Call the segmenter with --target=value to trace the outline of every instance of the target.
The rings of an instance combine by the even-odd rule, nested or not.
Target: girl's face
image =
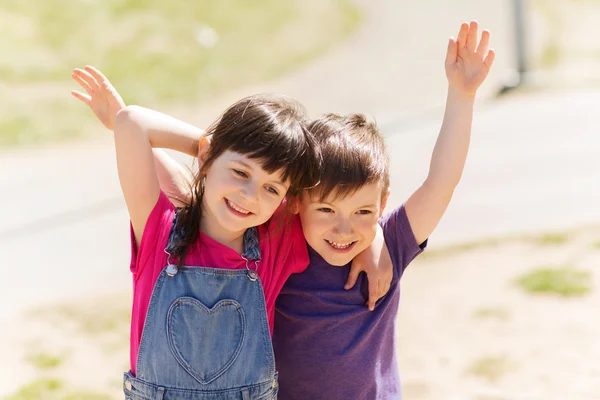
[[[223,232],[242,233],[248,228],[262,224],[268,220],[280,205],[286,194],[289,187],[289,182],[282,182],[279,171],[270,174],[263,169],[258,161],[232,151],[226,151],[215,159],[207,172],[203,200],[203,210],[205,217],[211,221],[211,230],[218,229]]]
[[[378,221],[381,216],[387,200],[387,195],[382,198],[382,184],[378,182],[365,185],[355,192],[350,194],[343,198],[336,198],[330,195],[322,201],[308,193],[304,193],[300,200],[298,209],[300,216],[305,237],[309,245],[331,265],[340,266],[346,265],[357,255],[371,245],[375,237]]]

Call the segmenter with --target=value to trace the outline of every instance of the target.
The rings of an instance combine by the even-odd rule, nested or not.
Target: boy
[[[396,321],[400,293],[399,280],[406,266],[425,248],[427,239],[440,220],[460,179],[466,159],[470,135],[475,93],[485,79],[494,59],[494,50],[488,51],[489,32],[483,32],[481,41],[477,47],[477,22],[462,23],[457,40],[450,39],[446,61],[446,70],[449,86],[445,118],[432,156],[429,174],[420,188],[400,207],[380,219],[389,194],[389,171],[383,141],[374,123],[357,114],[344,117],[330,114],[312,123],[309,128],[317,138],[325,162],[319,185],[301,196],[296,207],[302,222],[304,234],[309,245],[310,265],[303,273],[291,276],[278,296],[273,340],[280,385],[279,400],[312,399],[397,399],[401,398],[395,338]],[[394,268],[390,289],[371,313],[361,306],[365,297],[365,276],[350,292],[338,289],[349,273],[349,264],[353,257],[371,244],[379,221]]]

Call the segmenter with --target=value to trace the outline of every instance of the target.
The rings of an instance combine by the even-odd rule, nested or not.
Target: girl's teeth
[[[249,212],[249,211],[242,209],[241,209],[235,205],[235,204],[228,200],[227,201],[230,207],[239,212],[244,214],[248,214]]]

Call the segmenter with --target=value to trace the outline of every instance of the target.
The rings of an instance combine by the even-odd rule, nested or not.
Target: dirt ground
[[[594,316],[600,306],[600,228],[588,228],[575,232],[496,240],[443,249],[434,246],[411,265],[402,280],[401,308],[398,327],[399,357],[405,399],[434,400],[460,399],[477,400],[566,399],[573,400],[600,399],[600,325]],[[128,366],[129,293],[117,293],[74,303],[50,304],[11,321],[9,332],[11,336],[0,343],[3,365],[10,365],[10,370],[2,371],[4,378],[23,379],[22,389],[6,399],[121,399],[121,374]],[[538,274],[540,269],[560,271],[553,277]],[[518,279],[537,271],[525,285],[517,283]]]

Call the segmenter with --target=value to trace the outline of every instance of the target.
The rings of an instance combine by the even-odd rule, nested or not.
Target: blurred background
[[[600,306],[600,210],[598,108],[600,101],[600,0],[419,0],[287,0],[156,1],[120,0],[1,0],[0,13],[0,266],[0,399],[99,400],[121,398],[122,372],[128,369],[130,292],[128,219],[117,180],[111,133],[102,127],[88,109],[70,96],[72,69],[90,64],[104,72],[129,104],[141,104],[204,128],[237,98],[259,92],[283,92],[304,102],[313,117],[325,112],[361,112],[374,115],[384,133],[391,158],[393,205],[399,205],[424,180],[442,119],[447,86],[443,66],[448,36],[456,36],[461,22],[476,19],[490,32],[497,57],[493,70],[478,95],[471,150],[463,178],[445,218],[431,238],[428,251],[411,265],[403,278],[399,330],[399,356],[405,398],[429,400],[600,399],[600,326],[595,317]],[[184,164],[190,160],[174,154]]]

